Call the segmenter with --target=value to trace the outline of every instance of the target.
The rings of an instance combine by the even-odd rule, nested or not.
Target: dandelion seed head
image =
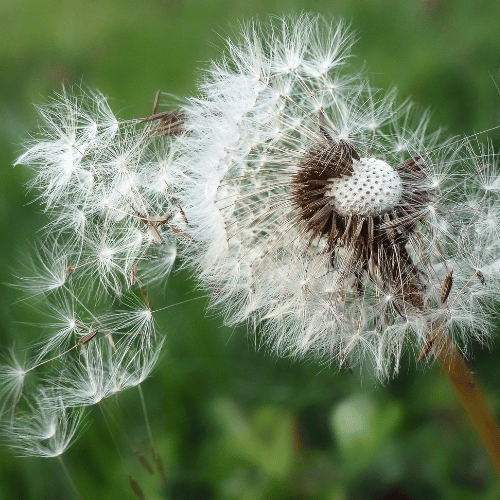
[[[489,227],[484,211],[493,201],[498,169],[494,167],[477,175],[474,187],[465,183],[468,175],[486,163],[496,165],[489,150],[479,154],[467,140],[444,140],[438,132],[428,132],[429,113],[419,111],[409,102],[398,104],[395,88],[385,93],[374,90],[363,75],[352,71],[347,63],[353,38],[342,23],[331,24],[318,17],[307,15],[245,26],[239,41],[228,40],[224,64],[213,63],[200,86],[200,96],[184,107],[186,134],[180,138],[173,172],[194,244],[186,249],[187,258],[198,270],[198,276],[212,291],[212,306],[221,307],[228,324],[246,321],[259,328],[259,338],[264,345],[283,355],[302,356],[310,353],[332,362],[372,360],[376,373],[383,377],[398,367],[401,354],[411,342],[422,345],[431,326],[441,321],[464,346],[475,328],[485,323],[485,305],[464,299],[484,286],[466,263],[468,243]],[[457,280],[443,294],[443,284],[452,268]],[[480,249],[494,246],[492,239],[483,238]],[[500,289],[490,281],[490,297]],[[261,75],[257,86],[254,74]]]

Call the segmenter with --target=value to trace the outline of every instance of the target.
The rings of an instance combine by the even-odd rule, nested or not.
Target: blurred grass
[[[165,463],[169,484],[166,490],[138,464],[124,438],[118,436],[126,465],[150,499],[366,499],[497,499],[499,487],[484,453],[458,402],[438,368],[416,371],[415,362],[407,361],[397,378],[382,387],[360,373],[337,372],[312,362],[292,363],[255,350],[244,328],[229,330],[216,318],[206,318],[203,298],[165,310],[159,323],[169,339],[159,369],[143,384],[156,445]],[[0,45],[0,260],[0,345],[3,351],[15,342],[18,347],[32,343],[37,330],[24,323],[36,322],[38,315],[13,304],[18,296],[8,285],[25,247],[36,238],[36,229],[45,222],[40,208],[23,186],[29,175],[22,167],[11,167],[22,148],[22,138],[36,127],[37,118],[33,103],[44,102],[62,83],[90,85],[111,97],[112,108],[123,118],[143,116],[150,110],[156,89],[182,96],[193,94],[199,67],[219,53],[220,38],[241,20],[256,15],[310,11],[350,21],[360,37],[353,50],[359,61],[366,61],[375,85],[385,89],[396,83],[402,98],[410,97],[423,107],[431,107],[433,127],[444,127],[452,134],[477,132],[499,125],[500,98],[494,84],[500,67],[499,2],[338,0],[334,2],[295,0],[253,0],[89,1],[3,0],[0,6],[0,27],[3,41]],[[89,416],[92,425],[63,457],[84,498],[133,498],[127,476],[98,409]],[[0,451],[0,499],[72,498],[72,493],[56,460],[17,459],[7,450]],[[131,390],[107,405],[136,448],[147,451],[147,436],[137,391]],[[476,349],[473,365],[495,411],[500,410],[499,342],[490,350]],[[172,305],[192,296],[195,284],[186,273],[173,274],[163,292],[152,300]],[[500,146],[498,131],[491,132],[496,145]]]

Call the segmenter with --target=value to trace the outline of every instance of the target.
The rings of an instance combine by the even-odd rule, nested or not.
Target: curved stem
[[[454,387],[470,419],[489,454],[499,478],[500,476],[500,430],[497,423],[479,389],[470,370],[466,364],[461,354],[453,342],[445,331],[440,328],[436,333],[433,349],[436,359],[447,375]]]

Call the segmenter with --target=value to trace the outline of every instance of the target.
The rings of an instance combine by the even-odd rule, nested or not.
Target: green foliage
[[[403,412],[400,402],[388,401],[384,403],[376,400],[371,396],[358,392],[344,399],[333,408],[331,420],[332,431],[338,443],[340,456],[345,460],[349,469],[356,475],[372,462],[381,449],[390,446],[389,442],[396,431],[401,419]]]
[[[328,366],[274,359],[263,351],[255,352],[253,339],[247,337],[243,327],[233,330],[223,327],[221,319],[205,317],[203,298],[166,309],[160,323],[168,339],[160,369],[143,385],[157,453],[162,457],[168,483],[165,489],[157,471],[153,476],[133,457],[135,448],[153,462],[137,391],[126,392],[109,405],[112,432],[121,447],[119,455],[98,407],[91,412],[91,424],[77,443],[64,455],[65,463],[84,498],[134,498],[127,476],[129,470],[149,499],[326,499],[331,500],[400,498],[415,499],[498,499],[498,486],[485,453],[446,380],[436,367],[416,370],[416,361],[408,359],[398,378],[383,386],[373,384],[363,373],[336,372]],[[102,2],[4,0],[0,8],[0,28],[4,42],[0,47],[0,162],[0,261],[0,344],[3,351],[15,342],[17,350],[36,341],[39,332],[29,324],[42,320],[39,312],[27,309],[25,303],[15,304],[20,295],[7,286],[28,242],[34,240],[44,217],[31,192],[27,197],[23,186],[30,175],[21,167],[11,167],[20,150],[21,139],[36,127],[36,112],[31,104],[41,102],[62,84],[86,84],[112,97],[111,106],[124,118],[149,114],[156,90],[183,96],[191,95],[204,61],[217,55],[221,34],[227,34],[238,21],[252,16],[308,10],[351,21],[360,38],[353,52],[366,63],[376,85],[385,88],[396,83],[402,98],[410,97],[423,107],[431,107],[434,127],[444,126],[452,133],[472,133],[499,125],[500,97],[493,81],[499,69],[498,2],[341,0],[327,3],[316,0],[247,0],[243,2],[192,0],[125,2],[117,0]],[[73,493],[56,459],[17,459],[6,449],[0,453],[0,499],[72,498]],[[475,352],[474,369],[493,407],[499,407],[498,341],[492,349]],[[151,299],[154,305],[175,304],[194,297],[195,285],[184,272],[172,276],[168,284]],[[499,147],[498,132],[491,133]]]

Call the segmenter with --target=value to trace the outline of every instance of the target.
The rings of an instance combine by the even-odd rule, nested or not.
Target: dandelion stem
[[[141,386],[141,384],[138,384],[137,386],[140,396],[143,411],[145,420],[148,437],[150,441],[151,446],[154,448],[154,443],[151,429],[148,416],[147,410],[143,393]]]
[[[480,392],[471,372],[457,348],[445,331],[440,328],[434,348],[437,361],[446,373],[454,387],[471,421],[488,452],[498,475],[500,478],[500,429],[485,400]]]
[[[63,460],[61,455],[58,455],[57,458],[70,485],[73,490],[77,496],[78,498],[83,499],[67,468]]]

